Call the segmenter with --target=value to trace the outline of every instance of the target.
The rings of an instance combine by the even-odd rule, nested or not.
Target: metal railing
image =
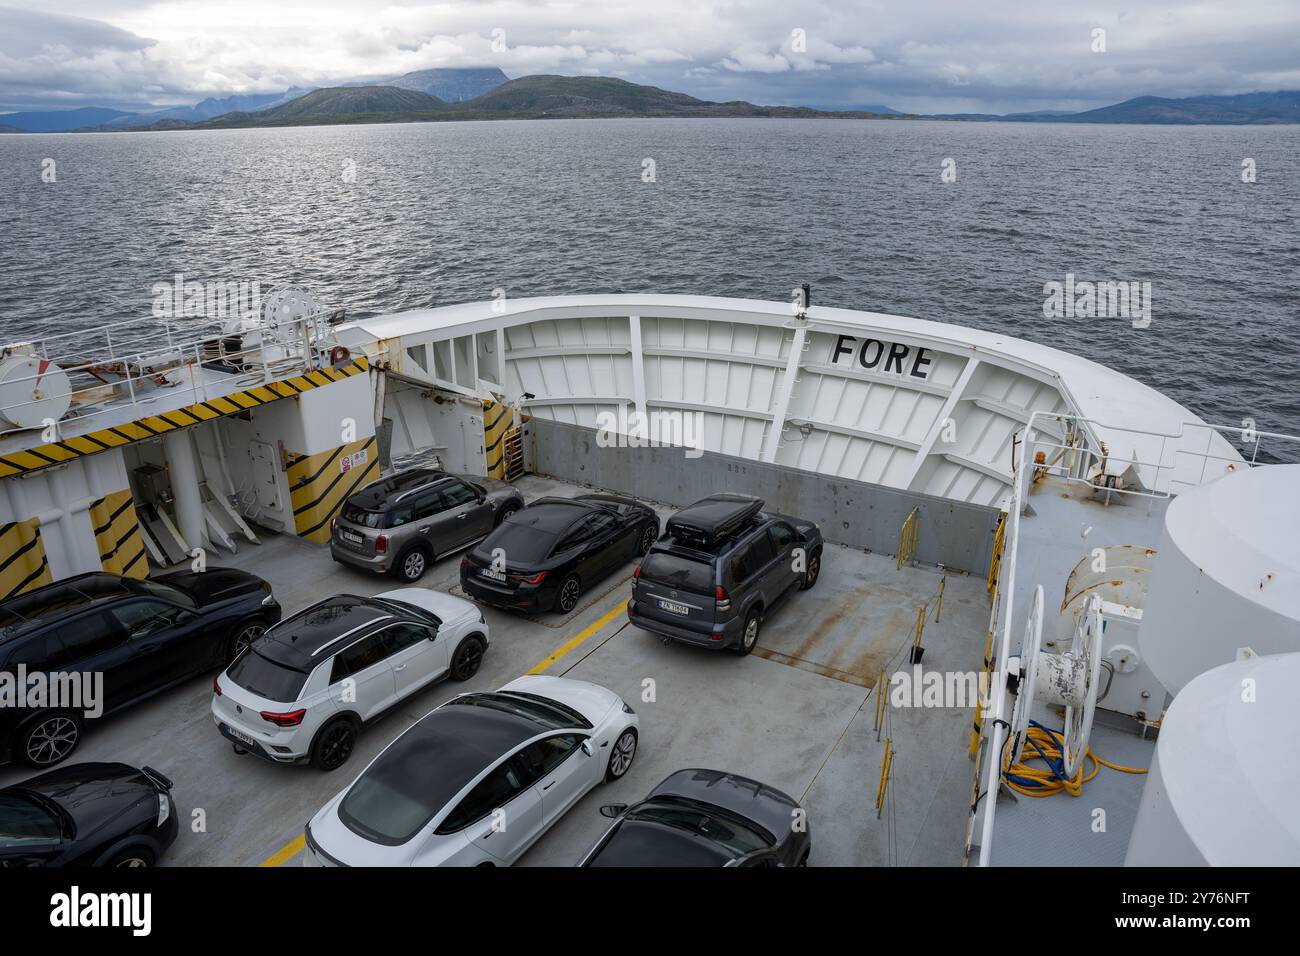
[[[55,363],[68,378],[71,388],[69,409],[58,422],[45,420],[46,427],[71,420],[82,421],[112,411],[155,404],[162,396],[188,390],[193,403],[301,373],[315,367],[319,353],[334,344],[328,333],[327,313],[320,311],[295,316],[283,321],[263,321],[243,329],[226,332],[205,328],[197,334],[191,326],[182,340],[172,323],[158,320],[129,320],[89,332],[73,332],[16,342],[3,347],[5,353],[17,357],[32,355]],[[65,354],[59,351],[63,344],[103,333],[102,350],[92,353],[71,346]],[[0,409],[0,414],[46,403],[49,398],[34,398],[30,401],[11,403]],[[30,383],[34,391],[47,373],[42,372],[5,381],[7,385]],[[121,347],[124,340],[137,343],[146,338],[159,345],[127,351]],[[219,364],[233,370],[219,376],[205,376],[205,364]],[[226,341],[256,339],[252,346],[226,349]],[[6,435],[31,430],[13,427]]]
[[[998,634],[998,646],[990,683],[991,712],[980,717],[991,720],[992,732],[986,747],[974,756],[985,761],[983,772],[984,788],[975,805],[984,804],[984,814],[980,829],[978,866],[989,866],[997,795],[1001,772],[999,757],[1009,724],[1007,666],[1010,657],[1020,520],[1024,505],[1027,475],[1047,474],[1106,493],[1163,499],[1173,496],[1168,488],[1160,490],[1159,474],[1176,466],[1164,463],[1170,440],[1186,438],[1190,432],[1200,429],[1208,433],[1204,452],[1174,448],[1174,460],[1183,455],[1201,458],[1200,478],[1221,476],[1206,474],[1211,462],[1223,462],[1225,472],[1255,466],[1263,438],[1275,440],[1300,453],[1300,436],[1260,431],[1252,427],[1188,422],[1172,433],[1113,426],[1079,416],[1037,411],[1031,413],[1023,431],[1023,451],[1014,470],[999,580],[995,580],[991,634]],[[1103,428],[1112,433],[1125,433],[1162,439],[1159,462],[1142,462],[1081,449],[1077,444],[1058,442],[1035,437],[1040,422],[1060,421],[1072,426],[1067,433],[1078,434],[1078,426]],[[1068,452],[1081,453],[1112,464],[1117,462],[1154,468],[1157,478],[1149,488],[1123,488],[1095,484],[1078,466],[1078,460],[1065,460]],[[1252,448],[1249,459],[1223,455],[1214,451],[1214,436],[1225,437],[1231,433]],[[1037,449],[1059,449],[1055,462],[1035,462]],[[1171,477],[1169,482],[1194,486],[1199,482]]]

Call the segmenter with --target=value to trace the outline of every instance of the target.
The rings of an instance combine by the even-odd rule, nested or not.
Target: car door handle
[[[551,786],[553,786],[556,781],[552,780],[540,789],[543,791],[547,791]]]
[[[393,668],[394,672],[399,672],[403,670],[408,666],[404,662],[403,664],[397,665]]]
[[[462,513],[458,515],[457,516],[457,520],[463,520],[468,517],[468,513]]]

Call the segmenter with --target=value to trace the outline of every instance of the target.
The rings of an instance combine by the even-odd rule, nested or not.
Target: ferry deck
[[[891,709],[893,811],[875,817],[882,747],[875,730],[875,684],[881,671],[905,662],[914,634],[918,604],[933,600],[943,574],[925,566],[897,568],[895,558],[828,544],[821,579],[813,590],[796,594],[766,622],[757,651],[745,658],[670,644],[629,624],[625,611],[633,564],[610,576],[570,614],[532,617],[486,608],[492,643],[478,674],[467,683],[439,683],[399,705],[362,732],[355,755],[343,769],[327,775],[307,766],[278,766],[235,752],[211,723],[211,678],[195,679],[128,710],[89,733],[76,758],[151,765],[176,781],[174,795],[183,825],[164,865],[296,865],[304,823],[395,737],[438,704],[464,691],[493,689],[528,671],[592,681],[615,690],[639,710],[643,742],[626,778],[593,790],[526,853],[521,865],[573,865],[607,824],[599,805],[637,800],[675,769],[696,766],[725,769],[760,779],[804,801],[813,835],[812,865],[960,864],[974,768],[964,755],[972,711],[949,708]],[[325,546],[288,535],[262,535],[261,545],[242,544],[238,554],[213,563],[240,567],[269,580],[286,616],[330,593],[374,594],[397,586],[394,581],[333,563]],[[989,609],[984,579],[949,572],[937,623],[932,609],[924,630],[925,664],[966,671],[978,669]],[[458,594],[458,555],[434,564],[419,585]],[[527,500],[547,494],[576,495],[587,488],[529,475],[516,484]],[[0,767],[0,787],[31,775],[25,767]],[[642,699],[646,682],[653,682],[653,702]]]

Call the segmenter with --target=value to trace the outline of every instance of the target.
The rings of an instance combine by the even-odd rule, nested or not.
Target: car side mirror
[[[589,757],[594,755],[594,749],[589,738],[581,743],[581,750]]]
[[[600,807],[600,811],[601,815],[610,818],[616,818],[625,813],[628,808],[628,804],[608,804]]]

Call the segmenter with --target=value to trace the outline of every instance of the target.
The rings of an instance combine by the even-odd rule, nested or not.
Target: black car
[[[663,637],[713,649],[726,648],[744,656],[756,646],[762,621],[792,592],[814,586],[820,573],[824,540],[815,522],[763,510],[764,501],[750,496],[726,493],[713,495],[683,509],[667,520],[665,536],[655,543],[637,569],[627,613],[632,624]]]
[[[41,697],[30,691],[7,707],[0,697],[0,763],[15,759],[41,769],[67,759],[79,741],[86,721],[112,713],[193,676],[225,665],[280,618],[281,612],[266,581],[237,569],[209,568],[203,572],[177,572],[140,580],[104,573],[89,573],[62,580],[0,603],[0,669],[16,687],[20,675],[33,676],[51,692]],[[90,700],[98,675],[102,675],[102,699]]]
[[[62,767],[0,791],[0,868],[38,866],[144,867],[156,864],[178,835],[177,811],[170,795],[172,781],[149,767],[138,769],[119,763],[84,763]]]
[[[566,614],[576,608],[581,594],[632,558],[645,553],[659,536],[659,521],[652,508],[630,499],[614,495],[592,494],[572,498],[544,497],[511,515],[461,560],[460,573],[463,590],[474,599],[496,606],[533,612],[547,608]]]
[[[617,819],[578,863],[583,867],[699,867],[806,866],[811,852],[811,839],[804,810],[782,791],[744,777],[714,770],[688,769],[671,774],[640,803],[603,805],[601,814]]]

